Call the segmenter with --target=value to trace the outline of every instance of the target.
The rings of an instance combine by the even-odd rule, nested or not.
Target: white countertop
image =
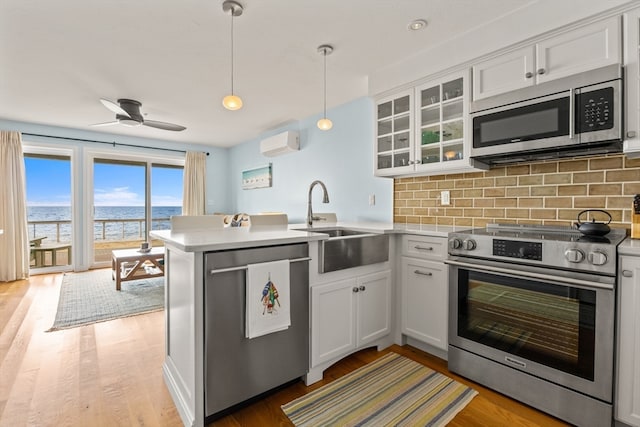
[[[174,232],[167,230],[150,231],[150,235],[172,245],[185,252],[199,252],[275,245],[297,243],[327,239],[328,235],[310,232],[281,229],[272,229],[252,230],[248,227],[228,227],[219,229],[182,232]]]
[[[287,244],[323,240],[328,238],[327,234],[322,234],[322,229],[339,227],[364,232],[386,234],[413,234],[438,237],[447,237],[449,232],[462,230],[469,227],[385,223],[373,222],[339,222],[335,223],[319,223],[310,228],[303,224],[288,224],[288,229],[264,227],[257,229],[249,227],[230,227],[217,229],[179,232],[164,230],[151,231],[150,235],[172,245],[185,252],[200,252],[241,248],[267,246],[278,244]],[[311,232],[315,228],[318,232]]]
[[[640,239],[632,239],[628,236],[618,247],[618,255],[625,255],[640,256]]]
[[[335,223],[327,223],[319,222],[309,229],[317,229],[319,233],[324,228],[336,227],[352,229],[358,231],[374,233],[399,234],[412,234],[439,237],[447,237],[450,232],[469,229],[470,227],[435,225],[405,224],[374,222],[339,222]],[[290,224],[288,229],[298,229],[307,228],[306,224]]]

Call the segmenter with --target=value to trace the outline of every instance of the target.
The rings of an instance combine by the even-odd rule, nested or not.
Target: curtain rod
[[[116,146],[122,146],[139,148],[157,150],[176,152],[183,153],[187,151],[165,148],[144,146],[138,145],[113,142],[93,140],[80,138],[65,137],[49,135],[29,133],[22,132],[21,134],[30,136],[50,138],[58,139],[62,139],[75,141],[96,143],[112,145],[115,149]],[[209,156],[210,152],[206,152],[206,155]]]

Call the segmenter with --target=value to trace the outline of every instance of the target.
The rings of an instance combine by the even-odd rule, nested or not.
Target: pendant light
[[[238,96],[234,94],[234,36],[233,27],[234,17],[242,15],[243,11],[243,6],[238,2],[231,0],[227,0],[223,2],[223,12],[230,12],[231,16],[231,94],[224,97],[222,103],[225,108],[233,111],[242,108],[243,104],[242,99]]]
[[[331,120],[326,117],[326,78],[327,74],[326,69],[326,56],[331,54],[333,51],[333,46],[325,44],[318,47],[317,52],[323,55],[324,63],[324,95],[323,114],[323,118],[317,122],[317,127],[322,130],[330,130],[333,124],[332,124]]]

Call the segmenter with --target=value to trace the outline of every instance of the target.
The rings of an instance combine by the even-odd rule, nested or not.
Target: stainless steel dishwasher
[[[309,286],[308,243],[212,252],[205,254],[204,307],[204,371],[205,417],[209,420],[217,418],[245,401],[305,375],[309,367]],[[290,305],[291,325],[288,329],[251,339],[245,338],[245,281],[247,264],[290,259]]]

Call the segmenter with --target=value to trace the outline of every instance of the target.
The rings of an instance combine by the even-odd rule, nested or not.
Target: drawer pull
[[[419,245],[414,246],[414,248],[418,250],[423,250],[432,251],[435,249],[432,247],[427,247]]]
[[[622,270],[622,276],[627,277],[633,277],[633,272],[630,270]]]
[[[359,288],[357,287],[353,287],[352,290],[354,293],[358,293],[359,292]]]
[[[363,285],[362,284],[359,288],[360,291],[365,291],[366,289],[367,288]]]
[[[426,272],[419,270],[415,270],[414,273],[420,275],[428,276],[432,276],[434,274],[431,272]]]

